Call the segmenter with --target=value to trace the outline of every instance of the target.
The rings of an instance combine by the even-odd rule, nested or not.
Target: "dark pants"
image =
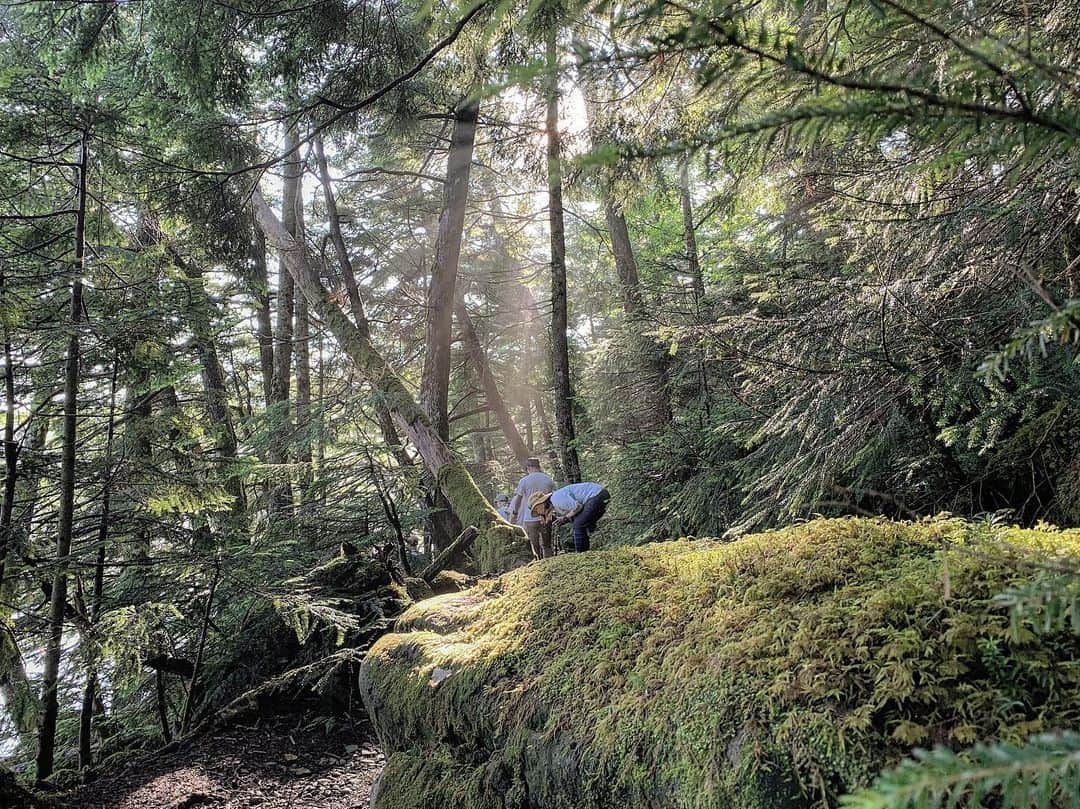
[[[595,530],[597,523],[604,515],[611,495],[604,489],[586,502],[572,521],[575,552],[588,551],[590,546],[589,541],[590,534]]]

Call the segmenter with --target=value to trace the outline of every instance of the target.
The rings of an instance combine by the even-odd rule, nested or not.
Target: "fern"
[[[199,487],[181,484],[175,484],[166,489],[152,493],[147,500],[147,508],[150,514],[157,516],[172,514],[193,514],[226,510],[233,504],[233,497],[220,486]]]
[[[1032,807],[1080,807],[1080,733],[1067,731],[1031,737],[1024,746],[1005,743],[980,744],[960,754],[943,747],[915,751],[914,758],[881,775],[871,788],[842,798],[841,805],[850,809],[925,809],[994,806],[1003,809],[1028,809]]]
[[[933,807],[976,807],[991,805],[1005,809],[1025,807],[1080,807],[1080,733],[1069,731],[1033,736],[1023,747],[1006,743],[980,744],[962,754],[943,747],[915,751],[914,757],[880,776],[872,788],[844,797],[841,805],[858,809],[929,809]],[[1044,633],[1064,631],[1068,625],[1080,634],[1080,575],[1073,571],[1045,570],[1029,582],[1009,589],[997,596],[993,603],[1010,611],[1010,634],[1016,641],[1029,629]]]

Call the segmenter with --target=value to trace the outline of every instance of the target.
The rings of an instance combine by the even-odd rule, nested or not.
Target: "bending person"
[[[600,484],[593,482],[583,482],[566,486],[550,493],[536,493],[530,496],[528,503],[531,513],[546,523],[550,522],[556,526],[572,521],[575,552],[583,552],[590,549],[589,537],[604,514],[610,498],[608,491]]]

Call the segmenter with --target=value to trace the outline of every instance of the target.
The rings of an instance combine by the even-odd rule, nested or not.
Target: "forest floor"
[[[141,759],[63,797],[61,805],[73,809],[248,809],[367,809],[371,785],[384,764],[370,724],[339,719],[329,730],[322,721],[312,725],[310,717],[275,717],[252,727],[234,726],[199,737],[182,749]]]

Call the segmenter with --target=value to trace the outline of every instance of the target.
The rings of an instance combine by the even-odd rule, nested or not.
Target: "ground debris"
[[[371,784],[382,768],[383,758],[375,743],[370,725],[343,719],[328,731],[323,723],[311,724],[306,717],[281,716],[252,727],[235,727],[200,737],[184,748],[138,761],[116,773],[106,773],[95,782],[59,799],[64,809],[240,809],[359,809],[367,807]]]

